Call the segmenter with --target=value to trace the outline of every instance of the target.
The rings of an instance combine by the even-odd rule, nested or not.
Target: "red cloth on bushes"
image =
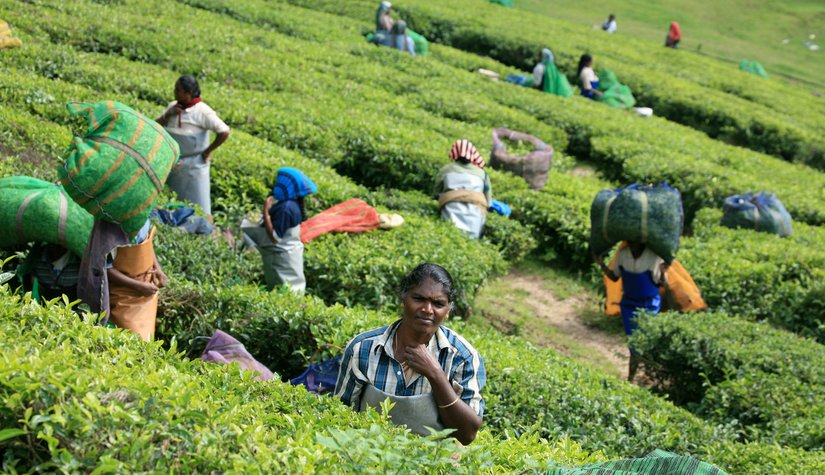
[[[377,211],[362,200],[356,198],[338,204],[308,219],[301,224],[301,241],[305,244],[319,236],[331,232],[361,232],[379,229],[379,220]]]

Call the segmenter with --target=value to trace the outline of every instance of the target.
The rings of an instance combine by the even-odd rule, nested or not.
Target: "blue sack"
[[[172,226],[178,226],[182,224],[194,214],[195,210],[189,207],[180,207],[172,211],[167,209],[159,208],[154,209],[149,215],[158,219],[164,224]]]
[[[343,355],[339,355],[334,358],[316,364],[310,363],[309,367],[299,376],[289,380],[293,386],[304,385],[309,392],[316,394],[322,394],[330,392],[334,390]]]
[[[532,86],[532,77],[524,75],[516,74],[510,74],[505,78],[505,82],[516,84],[522,86],[528,87]]]
[[[723,215],[721,221],[722,225],[731,228],[742,228],[771,233],[783,237],[790,235],[792,231],[792,220],[790,215],[779,199],[773,193],[761,192],[759,193],[747,193],[726,198],[723,205]]]
[[[505,203],[494,199],[491,205],[488,210],[489,211],[495,212],[500,215],[505,216],[510,216],[512,212],[511,208]]]

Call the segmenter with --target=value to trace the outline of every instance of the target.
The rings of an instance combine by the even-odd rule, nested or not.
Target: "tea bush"
[[[678,259],[688,270],[701,289],[703,297],[710,307],[754,320],[766,320],[776,326],[825,342],[825,312],[823,286],[825,279],[825,250],[821,247],[825,239],[825,229],[819,226],[809,226],[802,223],[794,223],[794,233],[786,238],[749,230],[727,228],[719,224],[722,213],[718,210],[702,210],[697,216],[693,236],[683,239]]]
[[[820,451],[825,441],[825,398],[825,350],[821,344],[761,324],[749,322],[720,312],[687,314],[668,313],[640,320],[640,331],[631,338],[632,344],[645,358],[653,361],[646,371],[665,383],[661,386],[673,400],[683,404],[690,403],[695,412],[717,424],[733,424],[746,440],[754,440]]]

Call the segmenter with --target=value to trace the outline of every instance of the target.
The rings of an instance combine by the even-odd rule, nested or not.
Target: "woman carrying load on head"
[[[443,267],[423,262],[402,280],[399,290],[403,317],[390,325],[362,333],[349,342],[344,353],[335,388],[335,395],[354,410],[363,411],[367,407],[379,408],[381,403],[388,398],[395,404],[389,415],[395,423],[407,425],[410,430],[421,435],[429,435],[427,428],[442,429],[454,429],[452,436],[465,445],[473,441],[481,425],[485,405],[481,392],[486,382],[485,368],[481,356],[466,340],[443,324],[454,305],[456,290],[451,276]]]
[[[485,223],[487,210],[492,204],[492,191],[489,177],[483,169],[485,162],[473,144],[465,139],[455,141],[448,156],[454,162],[444,166],[436,177],[433,189],[433,194],[438,200],[442,217],[453,222],[455,226],[466,233],[472,238],[476,239],[480,237]]]
[[[306,283],[303,266],[303,256],[304,246],[301,240],[300,230],[301,224],[306,218],[304,198],[317,191],[317,186],[299,169],[284,167],[278,170],[276,181],[271,194],[264,200],[263,217],[264,226],[245,226],[241,228],[254,241],[262,256],[266,284],[268,291],[286,284],[292,292],[300,293],[305,291]]]
[[[637,327],[635,319],[637,312],[643,312],[654,315],[659,313],[661,306],[661,300],[660,287],[666,284],[666,275],[669,265],[659,256],[643,243],[628,241],[626,246],[621,247],[617,254],[613,267],[608,267],[601,256],[594,256],[595,261],[607,277],[614,282],[622,278],[622,297],[620,304],[623,325],[627,336],[631,335]],[[631,355],[628,376],[628,380],[632,381],[638,366],[638,361],[636,353],[631,346]]]
[[[592,67],[593,63],[593,59],[591,55],[587,54],[583,54],[580,58],[577,71],[577,76],[579,80],[581,91],[581,95],[588,98],[593,99],[604,94],[599,89],[599,79]]]
[[[679,23],[674,21],[670,24],[669,31],[666,38],[665,46],[676,49],[682,37],[681,29]]]
[[[230,135],[230,129],[217,115],[214,110],[201,100],[201,91],[197,81],[192,75],[183,75],[176,81],[174,91],[175,101],[171,102],[165,112],[157,120],[176,141],[180,147],[180,158],[167,179],[167,183],[180,198],[201,206],[211,221],[210,172],[210,158],[215,149],[224,143]],[[216,138],[209,144],[209,131],[216,133]]]

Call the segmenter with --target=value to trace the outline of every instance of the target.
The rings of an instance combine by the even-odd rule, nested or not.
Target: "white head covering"
[[[390,9],[392,6],[391,2],[384,0],[386,1],[382,1],[380,5],[384,10]]]

